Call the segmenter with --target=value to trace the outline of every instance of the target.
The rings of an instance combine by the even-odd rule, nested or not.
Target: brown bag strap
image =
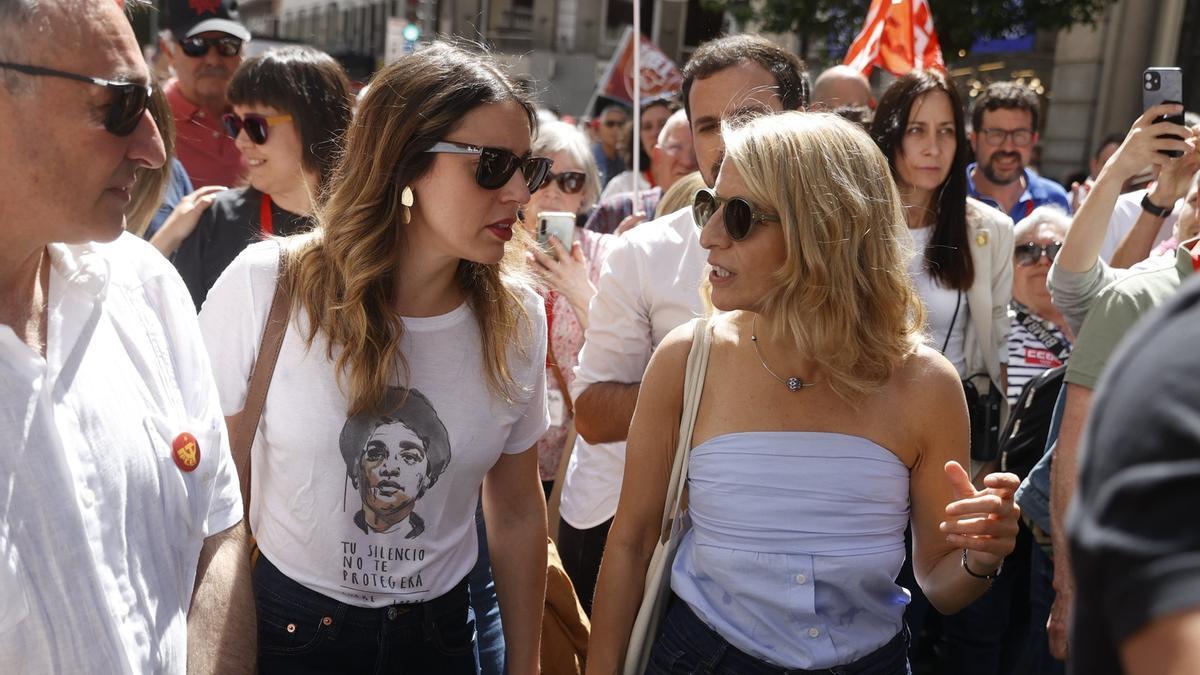
[[[238,474],[243,500],[244,516],[248,519],[250,501],[251,449],[288,323],[291,303],[284,281],[286,264],[286,248],[281,244],[278,276],[274,295],[272,300],[255,362],[250,376],[245,404],[241,412],[235,416],[236,422],[230,427],[232,452]]]
[[[552,345],[548,336],[547,349],[549,357],[548,361],[549,365],[558,387],[564,398],[567,417],[573,420],[574,414],[573,402],[564,376],[558,364],[557,358],[554,354]]]

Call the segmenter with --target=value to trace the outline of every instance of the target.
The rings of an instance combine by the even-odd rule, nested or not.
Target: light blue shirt
[[[672,569],[671,588],[709,626],[741,651],[784,668],[821,669],[854,662],[890,641],[901,630],[909,593],[894,582],[906,555],[904,534],[909,518],[910,471],[893,453],[862,437],[822,432],[743,432],[717,436],[693,448],[688,473],[690,528],[684,535]]]

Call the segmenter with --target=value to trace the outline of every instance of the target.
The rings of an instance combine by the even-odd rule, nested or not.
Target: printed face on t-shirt
[[[423,495],[427,484],[428,459],[425,444],[412,429],[399,422],[380,424],[369,438],[359,460],[360,477],[359,486],[366,522],[374,531],[385,531],[408,515],[415,501]]]

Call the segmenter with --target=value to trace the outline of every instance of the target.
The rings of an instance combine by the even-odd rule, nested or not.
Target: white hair
[[[661,147],[666,143],[669,131],[672,130],[673,125],[681,124],[688,129],[690,134],[690,123],[684,110],[680,109],[671,114],[664,123],[657,138],[657,145]]]
[[[1043,227],[1048,227],[1064,237],[1071,226],[1071,219],[1063,209],[1057,205],[1047,204],[1034,209],[1029,215],[1019,221],[1014,227],[1014,241],[1019,241],[1030,234],[1035,235]]]
[[[546,156],[560,152],[566,153],[582,168],[586,176],[583,205],[582,209],[588,209],[597,201],[601,190],[597,165],[586,136],[583,132],[568,123],[560,121],[539,123],[537,134],[532,143],[531,150],[532,155]]]

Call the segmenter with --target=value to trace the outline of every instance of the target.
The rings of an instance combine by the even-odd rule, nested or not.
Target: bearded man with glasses
[[[251,34],[238,20],[235,1],[227,0],[202,2],[198,0],[169,0],[169,30],[160,38],[159,46],[166,56],[175,76],[163,87],[174,115],[177,138],[176,153],[195,189],[213,185],[233,187],[241,183],[246,172],[245,162],[233,139],[225,133],[221,118],[231,110],[226,91],[234,73],[242,61],[243,45],[251,39]]]
[[[241,500],[211,370],[185,286],[165,259],[134,235],[124,233],[125,215],[140,170],[160,168],[166,159],[162,140],[146,105],[150,76],[130,25],[117,3],[52,0],[0,0],[0,158],[0,224],[0,502],[0,673],[172,673],[197,672],[241,673],[254,671],[255,626]]]
[[[1030,215],[1037,207],[1048,204],[1056,205],[1070,213],[1070,203],[1065,189],[1053,181],[1044,178],[1029,169],[1034,147],[1039,140],[1040,104],[1037,94],[1025,85],[1015,82],[996,82],[988,86],[972,105],[972,132],[968,135],[977,161],[967,167],[969,195],[1007,213],[1015,223]]]

